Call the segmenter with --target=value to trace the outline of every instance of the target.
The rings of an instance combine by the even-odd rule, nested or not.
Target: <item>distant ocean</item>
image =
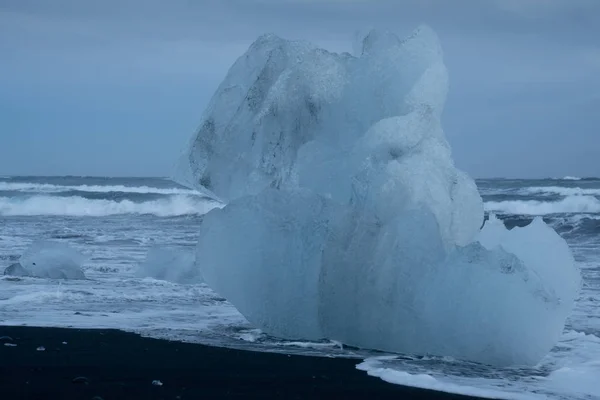
[[[212,344],[271,351],[365,357],[378,354],[341,347],[336,343],[285,342],[265,335],[251,327],[233,307],[202,284],[179,284],[136,276],[136,270],[150,249],[165,247],[187,251],[194,250],[202,215],[218,205],[195,192],[163,178],[32,177],[0,177],[0,270],[17,260],[30,243],[42,239],[65,242],[89,256],[85,265],[86,281],[54,281],[41,279],[0,277],[0,324],[49,326],[108,327],[141,332],[147,335]],[[487,212],[495,212],[509,227],[527,225],[535,216],[540,216],[567,240],[582,271],[584,285],[574,313],[569,321],[559,346],[536,368],[495,369],[444,358],[405,357],[367,361],[361,368],[380,371],[384,368],[400,372],[394,379],[406,380],[402,383],[463,393],[518,398],[538,398],[591,399],[599,393],[600,355],[600,179],[567,177],[562,179],[523,180],[495,179],[477,181]]]

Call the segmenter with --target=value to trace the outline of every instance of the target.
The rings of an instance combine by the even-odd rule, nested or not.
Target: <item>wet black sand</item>
[[[211,399],[215,398],[300,399],[471,399],[475,398],[389,384],[355,369],[358,360],[286,355],[245,351],[145,338],[138,335],[115,330],[93,330],[0,326],[0,338],[0,399],[48,399],[52,400],[73,399]]]

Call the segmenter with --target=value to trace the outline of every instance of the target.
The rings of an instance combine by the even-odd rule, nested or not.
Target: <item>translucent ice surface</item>
[[[4,275],[15,276],[29,276],[31,275],[29,271],[22,267],[23,266],[19,263],[14,263],[6,267],[4,271]]]
[[[24,253],[20,258],[19,262],[23,269],[27,271],[30,276],[53,279],[86,279],[82,269],[82,265],[85,260],[84,256],[74,249],[63,243],[50,241],[39,241],[32,244]]]
[[[202,281],[199,271],[195,263],[195,252],[180,248],[156,247],[149,250],[145,260],[138,266],[137,275],[143,278],[148,277],[178,283],[198,283]]]
[[[212,99],[201,125],[179,165],[179,180],[227,203],[223,208],[210,211],[203,219],[197,253],[203,277],[209,286],[232,302],[249,321],[267,333],[289,339],[331,339],[358,347],[396,352],[448,356],[495,365],[536,364],[558,340],[577,293],[580,277],[566,242],[540,220],[523,229],[506,230],[493,216],[482,230],[483,204],[473,180],[455,167],[440,122],[448,88],[448,76],[437,37],[431,29],[422,26],[404,41],[389,33],[373,31],[359,37],[356,54],[334,54],[305,43],[291,42],[271,35],[260,37],[234,65]]]

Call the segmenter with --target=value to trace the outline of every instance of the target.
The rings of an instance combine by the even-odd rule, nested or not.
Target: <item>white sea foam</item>
[[[600,361],[597,360],[576,366],[563,367],[551,373],[548,378],[549,386],[568,393],[576,393],[582,396],[590,396],[590,398],[600,398],[600,386],[598,383],[598,375],[600,372]]]
[[[198,332],[209,332],[219,326],[242,326],[246,323],[242,316],[229,304],[215,301],[213,292],[204,285],[178,285],[163,281],[131,279],[120,276],[109,279],[103,279],[101,285],[94,279],[83,281],[66,281],[61,285],[51,281],[32,278],[24,278],[16,285],[10,281],[0,279],[0,299],[2,324],[88,328],[114,328],[144,333],[156,337],[170,337],[174,339],[188,331],[194,332],[190,339],[202,342],[203,338]]]
[[[569,187],[551,186],[546,187],[530,187],[522,189],[522,194],[542,194],[568,196],[600,196],[600,188],[591,188]]]
[[[549,202],[533,200],[515,200],[495,202],[496,201],[489,201],[484,204],[485,210],[506,214],[523,215],[543,215],[565,213],[600,213],[600,201],[594,197],[590,196],[569,196],[559,201]]]
[[[56,193],[70,191],[76,191],[102,193],[117,192],[129,193],[174,195],[179,194],[199,194],[194,190],[179,188],[160,188],[145,186],[106,185],[62,185],[16,182],[0,182],[0,191],[13,191],[43,193]]]
[[[161,217],[178,216],[192,214],[204,214],[219,204],[192,196],[177,195],[162,199],[138,203],[127,200],[116,201],[110,200],[92,200],[79,197],[56,197],[44,195],[39,195],[23,199],[0,197],[0,216],[39,216],[43,215],[58,216],[72,216],[76,217],[89,216],[95,217],[125,214],[151,214]]]
[[[289,347],[295,347],[311,349],[321,349],[336,348],[340,348],[342,345],[338,342],[333,341],[329,341],[324,343],[307,341],[293,341],[289,342],[283,342],[279,343],[280,346]]]
[[[377,377],[389,383],[439,391],[456,394],[494,399],[498,398],[507,399],[529,400],[538,399],[544,399],[547,397],[530,394],[518,393],[514,393],[504,390],[500,390],[463,385],[451,382],[442,381],[431,375],[423,373],[413,374],[380,365],[380,361],[387,359],[385,358],[376,357],[365,360],[362,364],[357,365],[357,369],[367,372],[369,376]]]
[[[480,372],[475,374],[470,373],[462,374],[460,369],[447,373],[457,367],[456,360],[440,360],[436,363],[409,361],[393,356],[375,357],[364,360],[357,368],[391,383],[466,395],[495,398],[527,400],[534,399],[558,399],[562,400],[583,399],[588,400],[600,398],[600,387],[596,378],[600,375],[600,338],[594,335],[570,330],[564,333],[554,352],[548,354],[535,369],[530,371],[515,369],[510,380],[500,377],[497,371],[487,370],[484,366],[480,366]],[[547,369],[548,374],[538,374]],[[510,369],[505,372],[511,375]]]
[[[580,180],[583,178],[571,176],[566,176],[561,179],[566,180]]]
[[[248,329],[239,333],[236,337],[240,340],[249,342],[253,343],[257,342],[260,338],[265,336],[263,332],[261,330],[257,329]]]

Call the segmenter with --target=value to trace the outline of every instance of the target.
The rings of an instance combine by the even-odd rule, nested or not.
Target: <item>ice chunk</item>
[[[24,253],[20,259],[21,266],[32,276],[41,278],[58,279],[85,279],[84,273],[81,267],[85,260],[83,255],[66,244],[52,241],[39,241],[32,244]]]
[[[491,250],[499,247],[515,255],[525,263],[531,272],[542,280],[548,289],[558,300],[564,309],[563,313],[568,313],[568,309],[571,307],[581,283],[581,277],[579,271],[572,267],[575,262],[572,254],[565,240],[558,235],[555,230],[548,226],[541,217],[537,217],[528,225],[524,227],[516,227],[510,230],[506,229],[503,222],[491,213],[489,219],[481,231],[477,239],[482,245]]]
[[[483,222],[482,203],[473,182],[454,167],[440,124],[440,118],[447,92],[447,75],[437,37],[429,28],[422,27],[404,41],[389,33],[370,32],[363,39],[364,48],[360,57],[330,53],[303,43],[285,41],[272,35],[261,37],[234,65],[210,103],[202,124],[183,157],[178,180],[227,201],[249,194],[256,194],[266,187],[302,186],[344,204],[354,201],[367,201],[369,206],[378,207],[383,219],[389,218],[388,214],[426,204],[436,217],[446,246],[469,243]],[[385,190],[385,196],[368,197]]]
[[[433,298],[437,297],[435,287],[429,284],[445,254],[434,215],[424,209],[416,209],[396,216],[385,223],[374,216],[364,215],[352,216],[336,227],[324,251],[319,296],[320,305],[319,312],[321,326],[326,337],[351,345],[366,348],[409,353],[429,352],[436,345],[430,340],[440,341],[444,335],[441,331],[438,336],[425,341],[422,336],[437,321],[423,317],[423,307],[419,300],[420,295],[427,293]]]
[[[10,265],[4,270],[4,275],[17,276],[31,276],[30,272],[23,268],[21,264],[19,263],[14,263]]]
[[[197,257],[202,259],[202,275],[212,288],[232,302],[249,321],[272,335],[290,339],[321,339],[323,335],[318,323],[319,278],[321,271],[321,256],[329,230],[329,220],[339,213],[334,203],[306,190],[286,191],[267,189],[257,195],[236,199],[222,209],[208,212],[201,226]]]
[[[329,89],[343,74],[343,64],[336,61],[340,56],[322,51],[306,43],[286,41],[273,35],[265,35],[257,40],[251,47],[233,66],[211,101],[198,131],[185,154],[176,177],[183,184],[190,185],[224,200],[228,200],[247,194],[258,193],[262,188],[280,183],[286,178],[298,147],[314,135],[320,111],[319,101],[325,101],[334,94],[329,90],[319,90],[319,86]]]
[[[151,277],[156,279],[169,281],[177,283],[198,283],[202,281],[199,269],[196,265],[196,257],[194,251],[181,248],[157,247],[149,250],[145,260],[138,266],[137,275],[141,277]]]
[[[536,364],[556,342],[573,303],[578,283],[578,275],[572,260],[558,258],[549,264],[556,269],[557,277],[570,278],[571,285],[561,289],[567,297],[561,297],[535,270],[535,264],[545,260],[545,255],[523,260],[499,246],[489,250],[477,242],[446,252],[437,228],[435,216],[424,209],[409,211],[383,223],[375,215],[356,211],[308,191],[285,191],[268,189],[257,195],[237,199],[221,210],[210,211],[202,225],[198,253],[203,255],[203,272],[211,287],[231,301],[249,321],[267,333],[289,339],[333,339],[352,346],[405,353],[445,355],[499,366]],[[499,238],[504,244],[511,241]]]
[[[563,327],[579,286],[579,275],[566,243],[540,220],[525,229],[508,231],[492,217],[481,232],[483,205],[473,180],[455,167],[440,122],[449,82],[438,39],[432,30],[422,26],[404,41],[387,32],[372,31],[360,37],[356,56],[330,53],[307,44],[287,41],[274,36],[262,36],[234,65],[207,108],[202,125],[182,160],[179,179],[229,203],[206,214],[201,226],[197,254],[204,279],[215,290],[232,302],[250,322],[268,334],[291,339],[330,339],[360,347],[407,353],[445,355],[495,365],[534,364],[550,349]]]
[[[422,304],[421,317],[424,321],[430,321],[429,327],[421,332],[421,342],[412,346],[419,353],[425,352],[462,358],[499,366],[514,365],[534,365],[549,352],[560,336],[567,315],[574,302],[562,303],[552,290],[535,272],[532,265],[500,247],[488,250],[479,243],[473,243],[452,251],[439,269],[427,279],[427,286],[436,292],[434,297],[427,291],[421,291],[418,303]],[[575,271],[573,262],[569,264],[553,264],[557,267]]]
[[[272,35],[260,37],[234,65],[212,99],[200,127],[183,156],[177,172],[178,181],[212,193],[216,197],[226,201],[248,194],[255,194],[267,186],[281,187],[293,179],[292,171],[301,147],[313,139],[336,148],[354,144],[375,123],[385,118],[409,115],[412,111],[436,117],[427,119],[428,131],[413,130],[417,135],[442,137],[439,121],[447,91],[447,74],[435,33],[423,26],[403,42],[390,33],[371,32],[364,37],[364,49],[360,57],[331,53],[304,43],[287,41]],[[432,75],[436,77],[435,84],[430,83]]]

